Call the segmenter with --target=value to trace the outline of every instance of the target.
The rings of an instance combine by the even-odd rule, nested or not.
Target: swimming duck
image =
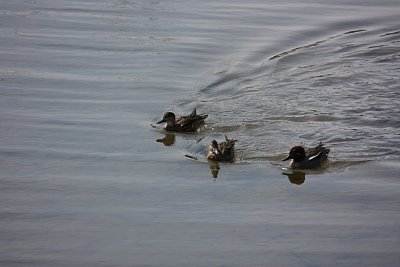
[[[326,161],[329,153],[330,149],[324,147],[321,141],[316,147],[305,150],[303,146],[295,146],[290,150],[289,154],[283,161],[287,160],[292,159],[289,166],[294,169],[311,169],[321,167],[322,163]]]
[[[163,117],[164,118],[160,121],[156,124],[167,123],[164,127],[165,130],[173,132],[195,132],[204,122],[204,121],[208,116],[207,114],[197,115],[196,112],[196,107],[189,115],[176,118],[175,114],[172,112],[166,112]]]
[[[225,141],[219,144],[218,143],[215,139],[212,140],[208,150],[207,159],[212,161],[223,162],[234,162],[235,158],[234,146],[237,141],[237,140],[232,139],[228,139],[228,138],[225,134]]]

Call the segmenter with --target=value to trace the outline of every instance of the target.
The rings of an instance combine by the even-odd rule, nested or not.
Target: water
[[[236,1],[3,1],[0,5],[0,138],[0,266],[383,266],[397,266],[400,261],[399,237],[400,218],[399,153],[400,103],[398,75],[400,68],[400,4],[396,1],[320,1],[316,2]],[[301,143],[310,146],[320,141],[331,148],[331,160],[328,169],[303,173],[287,173],[281,160],[293,144]],[[206,127],[196,135],[167,135],[160,129],[151,126],[168,110],[181,114],[189,113],[196,106],[199,113],[209,113]],[[224,134],[237,140],[237,163],[209,166],[203,156],[212,137],[222,141]],[[169,138],[166,146],[155,140]],[[218,179],[210,174],[219,168]],[[184,155],[191,155],[199,160],[189,160]]]

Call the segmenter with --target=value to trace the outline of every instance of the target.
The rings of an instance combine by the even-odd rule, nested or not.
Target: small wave
[[[367,28],[352,29],[312,42],[307,45],[299,46],[269,57],[268,64],[257,65],[252,69],[247,69],[242,72],[224,73],[215,81],[204,87],[193,97],[193,101],[201,101],[202,107],[209,115],[209,129],[221,133],[227,132],[239,137],[238,149],[242,151],[242,158],[248,160],[268,160],[269,155],[278,154],[292,145],[299,142],[312,143],[321,140],[340,149],[331,149],[337,158],[352,162],[362,162],[370,160],[377,160],[381,157],[393,157],[400,152],[398,144],[400,137],[397,133],[400,129],[400,96],[397,92],[398,84],[394,82],[398,74],[397,68],[384,62],[398,62],[400,47],[381,37],[397,36],[399,31],[392,31],[384,27],[371,29]],[[375,149],[373,153],[365,148],[369,146],[382,149]],[[379,138],[385,141],[378,145],[374,140]]]

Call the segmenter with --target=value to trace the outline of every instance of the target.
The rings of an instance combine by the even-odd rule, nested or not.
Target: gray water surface
[[[399,182],[400,158],[400,85],[398,76],[400,68],[400,3],[396,1],[263,1],[75,1],[0,1],[0,266],[394,266],[400,263],[400,186]],[[294,144],[314,145],[322,141],[331,149],[329,166],[325,169],[306,172],[291,172],[281,160]],[[166,110],[182,115],[196,107],[199,113],[209,113],[206,126],[199,133],[168,135],[158,126],[152,128]],[[204,158],[210,139],[224,139],[224,133],[237,140],[237,162],[232,164],[210,165]],[[190,155],[198,160],[190,160],[184,155]],[[211,176],[218,169],[218,178]]]

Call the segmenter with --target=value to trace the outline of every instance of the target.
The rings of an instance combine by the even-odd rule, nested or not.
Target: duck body
[[[323,163],[327,161],[328,156],[330,149],[324,147],[321,141],[318,146],[305,150],[303,146],[295,146],[290,150],[289,154],[283,161],[291,159],[289,166],[294,169],[312,169],[321,167]]]
[[[207,114],[197,115],[196,110],[195,108],[190,115],[184,116],[176,118],[175,114],[171,112],[166,112],[163,117],[163,119],[156,124],[166,123],[164,127],[166,131],[183,133],[184,132],[195,132],[200,126],[204,124],[204,120],[209,116]]]
[[[214,139],[212,140],[208,150],[207,159],[211,161],[222,162],[234,162],[235,160],[235,154],[234,147],[237,140],[232,139],[228,139],[228,138],[225,134],[225,141],[218,144],[218,142]]]

